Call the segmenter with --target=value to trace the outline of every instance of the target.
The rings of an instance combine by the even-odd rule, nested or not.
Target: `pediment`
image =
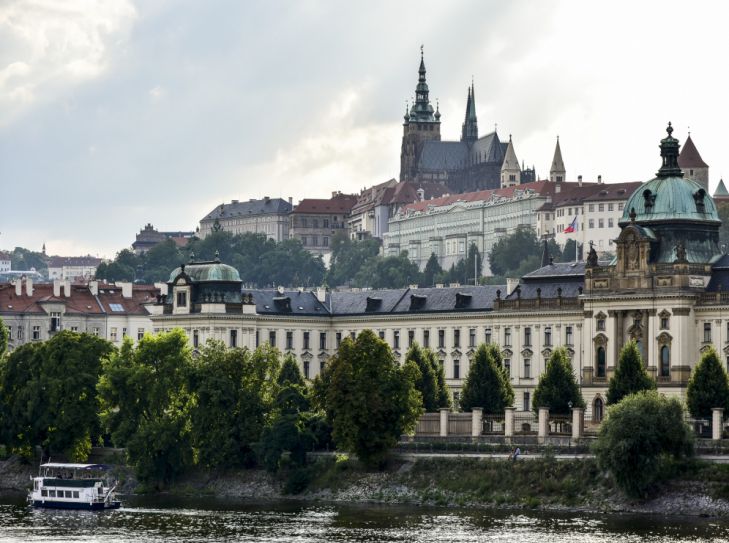
[[[544,358],[549,358],[551,355],[552,351],[553,350],[549,348],[545,348],[543,349],[542,349],[541,353]]]
[[[532,357],[533,353],[532,349],[526,348],[521,351],[522,358],[523,357]]]
[[[502,351],[502,357],[505,358],[511,358],[513,354],[513,352],[512,350],[507,348]]]

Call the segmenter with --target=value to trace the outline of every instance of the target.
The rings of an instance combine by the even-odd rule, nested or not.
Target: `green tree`
[[[692,372],[687,389],[687,404],[689,412],[696,418],[711,417],[713,408],[723,408],[729,412],[729,380],[715,349],[712,347],[702,355],[701,359]]]
[[[719,229],[719,242],[723,244],[727,244],[729,247],[729,203],[725,201],[715,201],[719,218],[721,221],[721,225]]]
[[[490,414],[503,413],[505,409],[513,404],[514,398],[514,392],[500,362],[500,355],[495,345],[480,344],[474,355],[467,378],[462,389],[460,403],[462,410],[471,411],[477,407],[483,408],[483,412]],[[497,361],[494,357],[494,350],[499,357]]]
[[[144,335],[135,348],[130,340],[126,340],[119,351],[112,354],[104,363],[103,373],[98,386],[98,391],[102,401],[102,420],[115,445],[125,447],[129,463],[134,467],[140,480],[161,483],[167,483],[193,463],[190,415],[194,402],[189,383],[193,368],[191,351],[187,344],[187,337],[181,329],[155,335]]]
[[[21,449],[40,444],[48,455],[61,453],[74,460],[82,461],[88,458],[92,444],[100,438],[99,407],[96,389],[101,371],[101,359],[113,351],[113,347],[109,342],[94,336],[63,330],[46,342],[24,345],[10,353],[0,372],[0,389],[4,414],[2,424],[6,442],[13,447]]]
[[[527,258],[532,257],[536,258],[539,264],[541,260],[541,248],[534,232],[530,227],[521,227],[516,229],[514,233],[500,238],[493,246],[489,256],[489,260],[492,273],[499,276],[506,276],[511,274],[515,270],[519,269],[522,264]]]
[[[439,408],[452,408],[452,397],[448,386],[445,379],[444,367],[437,358],[435,353],[431,349],[426,349],[425,351],[427,359],[429,359],[434,371],[436,378],[438,390],[438,397],[437,399]]]
[[[330,264],[330,268],[326,276],[326,282],[331,286],[335,286],[349,284],[367,260],[378,255],[380,247],[380,243],[377,239],[354,240],[350,240],[346,233],[341,232],[332,237],[332,252]]]
[[[427,412],[433,412],[438,410],[439,406],[439,392],[436,372],[428,353],[415,342],[407,352],[405,358],[406,362],[412,362],[417,367],[418,371],[413,381],[416,389],[421,395],[423,408]]]
[[[585,408],[585,403],[580,391],[566,348],[560,347],[553,351],[547,364],[546,370],[540,377],[532,401],[532,409],[536,412],[542,407],[548,407],[551,414],[565,415],[570,413],[570,406],[576,408]]]
[[[329,361],[329,385],[326,390],[326,409],[333,424],[333,436],[337,446],[356,454],[365,465],[381,467],[390,448],[394,446],[401,435],[412,430],[422,410],[417,392],[403,369],[398,366],[388,345],[369,329],[359,333],[355,341],[348,338],[343,341],[338,351]]]
[[[623,398],[628,395],[645,390],[651,390],[656,388],[656,383],[648,374],[644,366],[641,355],[636,342],[632,340],[625,344],[620,353],[618,362],[614,376],[610,379],[607,394],[607,400],[608,404],[616,404]]]
[[[0,319],[0,360],[2,360],[5,353],[9,342],[9,331],[7,327],[3,323],[2,319]]]
[[[434,286],[436,282],[436,280],[443,272],[442,268],[435,253],[431,253],[423,272],[422,279],[422,284],[427,287]]]
[[[632,497],[645,497],[666,469],[666,460],[690,457],[693,453],[693,434],[684,420],[683,406],[678,398],[668,398],[652,390],[631,394],[609,408],[607,418],[602,424],[594,450],[600,466],[610,472],[621,489]]]
[[[303,386],[305,385],[304,378],[293,354],[287,353],[284,358],[282,366],[277,378],[277,382],[280,387],[288,383]]]
[[[459,280],[465,284],[478,284],[478,279],[482,273],[482,256],[474,242],[469,246],[467,258],[466,257],[464,264],[464,275],[462,279]]]
[[[356,275],[353,281],[353,286],[360,287],[383,288],[402,288],[412,284],[418,284],[421,276],[417,265],[409,260],[405,250],[399,256],[379,257],[372,257],[366,261],[363,267]]]
[[[11,266],[13,270],[21,270],[28,271],[33,269],[47,276],[47,256],[40,252],[36,252],[20,247],[16,247],[11,255]]]
[[[185,262],[185,258],[171,238],[159,243],[147,251],[143,256],[143,271],[141,280],[146,283],[151,283],[163,281],[167,281],[171,271]]]

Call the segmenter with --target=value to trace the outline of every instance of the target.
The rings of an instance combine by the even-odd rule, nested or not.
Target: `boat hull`
[[[32,505],[38,508],[63,509],[88,510],[118,509],[122,504],[118,501],[113,501],[106,503],[100,503],[96,502],[92,503],[84,502],[64,502],[48,500],[43,501],[37,500],[33,500]]]

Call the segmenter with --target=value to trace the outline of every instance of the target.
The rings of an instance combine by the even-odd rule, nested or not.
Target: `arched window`
[[[596,397],[593,403],[593,422],[601,422],[603,418],[604,410],[604,406],[603,401],[600,397]]]
[[[660,377],[670,377],[670,349],[668,345],[661,346],[660,357]]]
[[[606,377],[606,352],[604,346],[598,346],[596,354],[597,362],[596,371],[596,375],[598,378],[602,378]]]

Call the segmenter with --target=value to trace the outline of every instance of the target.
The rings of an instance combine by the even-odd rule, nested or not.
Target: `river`
[[[729,521],[708,519],[679,519],[654,516],[616,515],[596,515],[569,513],[552,514],[527,512],[364,505],[341,505],[291,502],[254,504],[225,502],[209,499],[175,499],[155,497],[134,497],[125,499],[123,508],[116,511],[92,512],[28,509],[21,500],[0,500],[0,542],[81,542],[98,541],[107,543],[249,541],[302,543],[307,542],[445,542],[454,543],[489,541],[511,543],[592,542],[729,542]]]

